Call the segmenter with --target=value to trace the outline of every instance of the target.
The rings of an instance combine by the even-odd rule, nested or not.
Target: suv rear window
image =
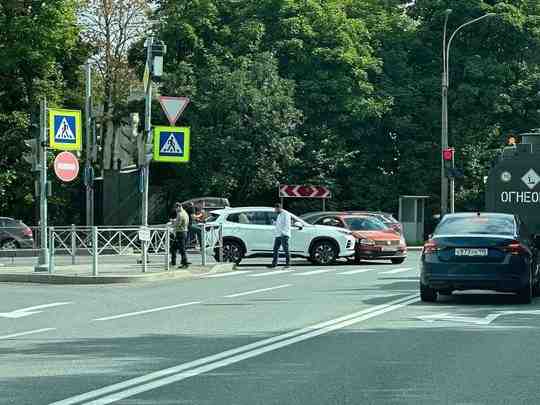
[[[435,234],[446,235],[457,235],[480,234],[513,235],[515,234],[515,220],[511,217],[479,216],[472,217],[451,217],[444,219],[438,226],[435,231]]]

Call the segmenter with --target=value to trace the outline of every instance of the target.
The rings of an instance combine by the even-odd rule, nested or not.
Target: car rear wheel
[[[11,238],[9,238],[0,242],[0,249],[8,250],[19,249],[20,246],[16,240]]]
[[[323,240],[315,242],[311,250],[311,259],[315,264],[320,265],[329,265],[333,263],[336,259],[338,254],[335,244],[328,240]]]
[[[437,299],[437,291],[434,289],[428,287],[421,283],[420,286],[420,292],[421,300],[425,302],[435,302]]]
[[[532,275],[530,272],[529,277],[529,279],[526,285],[521,289],[517,291],[517,294],[519,302],[525,304],[529,304],[532,302],[533,290],[532,279]]]
[[[396,259],[391,259],[392,264],[402,264],[405,260],[405,258],[394,258]]]
[[[232,262],[238,264],[240,263],[242,259],[244,254],[243,249],[240,243],[233,240],[225,240],[223,243],[223,262]],[[219,261],[219,251],[217,248],[214,254],[215,261]]]

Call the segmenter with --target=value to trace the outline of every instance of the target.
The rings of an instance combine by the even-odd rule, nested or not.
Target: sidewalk
[[[123,263],[99,263],[99,275],[93,277],[91,265],[87,263],[72,265],[55,265],[53,273],[43,272],[35,272],[33,266],[10,266],[5,264],[0,267],[0,282],[17,282],[63,284],[100,284],[146,282],[173,278],[177,279],[199,277],[203,275],[232,271],[236,267],[231,263],[211,263],[205,266],[200,265],[200,257],[193,257],[195,263],[190,265],[188,269],[182,269],[175,266],[170,266],[170,270],[166,271],[165,264],[161,261],[152,260],[148,264],[146,273],[142,273],[142,264],[137,264],[137,256],[126,256]]]

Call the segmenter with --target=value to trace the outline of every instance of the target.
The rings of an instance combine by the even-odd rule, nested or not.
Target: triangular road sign
[[[69,125],[66,118],[64,116],[63,118],[56,134],[55,133],[55,138],[59,140],[75,140],[75,135]]]
[[[180,146],[173,133],[171,133],[164,144],[160,151],[161,154],[174,155],[183,155],[182,150]]]
[[[189,103],[190,102],[189,98],[185,97],[178,97],[160,96],[159,99],[161,105],[169,121],[171,126],[174,126],[176,122]]]

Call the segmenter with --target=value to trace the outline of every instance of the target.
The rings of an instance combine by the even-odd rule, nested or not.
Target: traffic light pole
[[[40,218],[40,248],[38,264],[34,269],[35,272],[49,271],[48,231],[47,233],[47,105],[46,100],[44,97],[40,103],[40,137],[38,145],[40,172],[39,178]]]
[[[85,64],[86,90],[85,110],[86,128],[86,151],[85,174],[86,208],[86,226],[94,226],[94,197],[93,176],[91,163],[92,157],[93,142],[92,131],[92,103],[91,98],[92,94],[91,83],[91,74],[92,72],[90,63]]]
[[[150,163],[145,155],[141,166],[142,186],[142,208],[141,212],[142,216],[141,221],[142,226],[146,227],[148,223],[149,185],[149,177]],[[145,146],[152,139],[151,116],[152,94],[152,80],[150,76],[145,93],[145,125],[143,141]],[[147,66],[151,66],[153,37],[148,38],[146,43],[147,49]],[[147,262],[147,242],[142,240],[142,258],[143,272],[146,272]]]

